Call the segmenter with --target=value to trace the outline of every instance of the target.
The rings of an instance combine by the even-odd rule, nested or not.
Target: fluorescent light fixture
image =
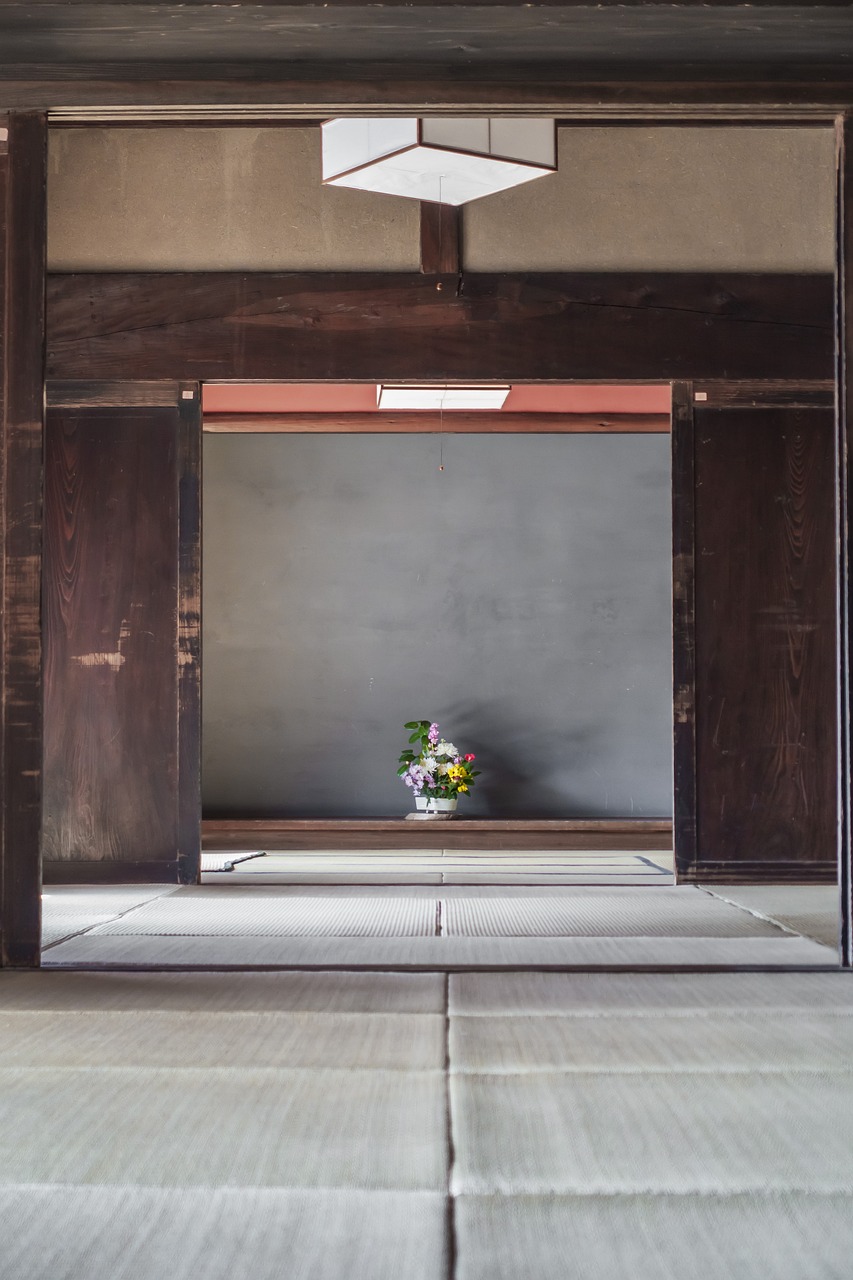
[[[322,124],[323,183],[453,205],[460,205],[554,172],[557,166],[555,121],[551,118],[336,118]]]
[[[461,386],[381,384],[377,388],[377,405],[378,409],[403,410],[495,410],[501,409],[511,389],[510,385],[478,384]]]

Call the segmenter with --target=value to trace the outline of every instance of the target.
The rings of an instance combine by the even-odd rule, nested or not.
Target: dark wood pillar
[[[853,797],[851,793],[851,768],[853,764],[853,732],[851,728],[851,652],[853,648],[853,585],[851,581],[851,539],[850,512],[853,487],[853,114],[837,120],[838,170],[837,260],[837,298],[838,418],[837,449],[839,538],[839,686],[840,729],[839,738],[839,870],[841,905],[841,962],[844,967],[853,967]]]
[[[687,873],[696,860],[697,835],[696,808],[694,537],[694,516],[695,512],[693,386],[690,382],[673,383],[671,430],[673,564],[672,568],[673,628],[673,837],[676,865],[680,873]]]
[[[8,131],[7,141],[0,132],[0,395],[2,427],[2,473],[0,477],[0,534],[3,548],[2,617],[0,624],[0,753],[3,797],[0,801],[0,965],[27,967],[38,965],[40,948],[40,860],[42,786],[41,574],[46,234],[46,116],[39,112],[19,112],[0,120],[0,130]]]
[[[196,881],[200,859],[199,543],[200,396],[197,384],[49,384],[46,442],[44,600],[45,626],[45,737],[44,874],[47,881]]]

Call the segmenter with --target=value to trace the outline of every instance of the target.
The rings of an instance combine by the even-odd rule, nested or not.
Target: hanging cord
[[[443,226],[444,222],[443,211],[443,175],[439,175],[439,225],[438,250],[439,268],[441,268],[442,262]],[[440,410],[439,453],[439,471],[444,472],[443,455],[443,403]]]

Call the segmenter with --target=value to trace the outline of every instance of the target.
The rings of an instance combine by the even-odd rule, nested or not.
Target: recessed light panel
[[[480,385],[450,386],[433,384],[420,386],[392,384],[382,384],[377,387],[377,404],[379,409],[400,410],[495,410],[501,409],[511,389],[509,385],[484,384]]]

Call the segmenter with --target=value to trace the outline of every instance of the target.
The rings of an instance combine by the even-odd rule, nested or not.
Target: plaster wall
[[[729,127],[701,128],[561,128],[558,173],[467,206],[464,216],[465,263],[470,270],[832,271],[835,175],[833,130],[827,127]],[[414,201],[321,186],[320,135],[317,127],[148,129],[92,127],[51,132],[49,169],[49,263],[51,270],[417,270],[419,258],[418,208]]]
[[[835,180],[835,140],[832,128],[575,128],[559,130],[559,172],[471,205],[465,210],[465,264],[472,271],[522,270],[818,272],[834,270]]]
[[[361,193],[322,185],[319,130],[298,128],[82,129],[52,131],[50,138],[48,190],[48,262],[54,271],[379,270],[417,270],[419,261],[419,209],[415,202],[390,197],[365,199]]]
[[[672,770],[670,476],[668,435],[448,436],[443,443],[444,471],[439,471],[439,437],[421,436],[209,435],[204,441],[203,680],[203,799],[207,816],[395,816],[412,806],[395,772],[407,720],[434,716],[460,749],[478,754],[484,777],[465,809],[470,816],[668,816],[672,809]]]

